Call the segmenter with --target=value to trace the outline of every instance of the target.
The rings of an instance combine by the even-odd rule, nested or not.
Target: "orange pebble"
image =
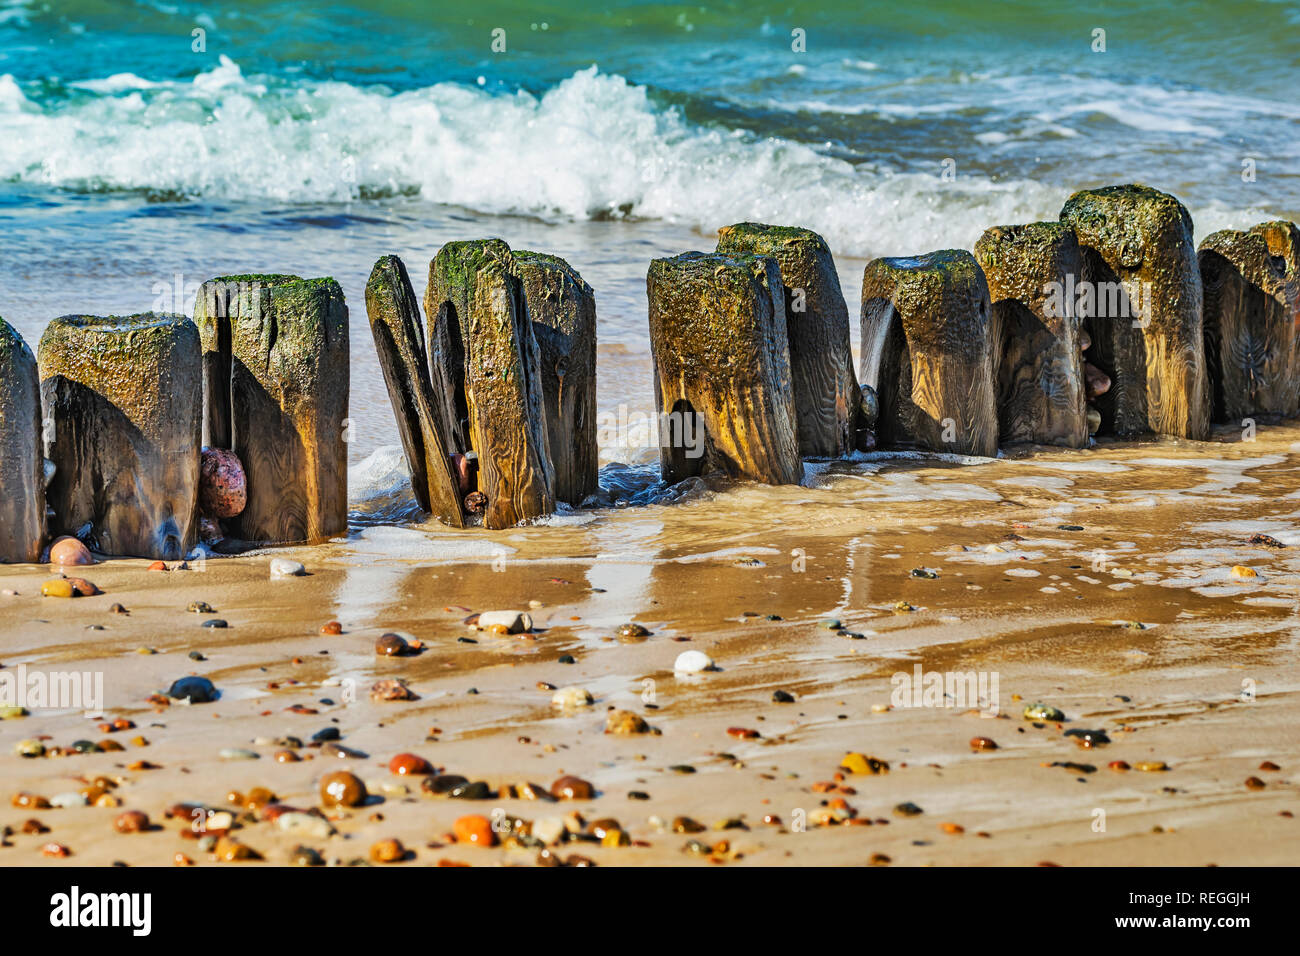
[[[486,847],[494,846],[496,840],[496,836],[492,829],[491,822],[487,817],[480,815],[467,815],[457,819],[454,824],[454,834],[458,843],[470,844]]]

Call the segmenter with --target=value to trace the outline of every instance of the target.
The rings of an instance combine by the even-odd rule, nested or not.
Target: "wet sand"
[[[0,660],[6,668],[103,671],[106,719],[130,718],[137,728],[104,735],[82,711],[41,711],[0,723],[5,864],[171,865],[178,852],[205,866],[215,861],[163,810],[181,800],[226,807],[228,792],[264,787],[300,810],[319,806],[318,780],[327,770],[352,769],[379,795],[368,807],[326,811],[338,834],[323,840],[284,833],[253,815],[233,835],[277,866],[301,843],[342,864],[366,858],[373,842],[395,836],[414,854],[405,865],[534,863],[537,849],[456,845],[443,838],[462,814],[616,818],[635,845],[568,842],[554,851],[605,865],[1022,864],[1294,865],[1300,854],[1300,682],[1296,632],[1300,577],[1300,426],[1262,427],[1253,442],[1224,430],[1211,442],[1105,443],[1093,450],[967,461],[874,454],[855,462],[811,464],[804,487],[700,486],[673,503],[576,512],[509,533],[373,526],[358,518],[347,541],[208,561],[194,570],[147,571],[149,561],[113,560],[77,571],[105,593],[72,601],[39,597],[48,567],[1,567]],[[573,802],[435,799],[386,767],[402,751],[493,787],[577,775],[594,784],[596,798]],[[998,717],[965,707],[891,707],[891,674],[923,670],[997,673]],[[104,774],[121,806],[29,810],[9,805],[20,790],[51,798]],[[366,758],[340,759],[304,746],[300,763],[277,763],[259,738],[309,737],[329,725]],[[156,707],[146,699],[187,673],[210,677],[223,696],[213,703]],[[18,740],[48,736],[46,747],[113,737],[125,751],[23,759],[13,751]],[[468,613],[507,608],[531,610],[536,634],[496,635],[465,626]],[[538,683],[589,688],[596,703],[574,715],[556,712]],[[373,642],[390,629],[409,633],[425,645],[419,656],[377,659]],[[604,734],[609,707],[640,713],[659,734]],[[888,774],[834,776],[848,751],[888,761]],[[403,677],[420,700],[372,703],[370,684]],[[673,659],[690,648],[710,654],[718,671],[674,676]],[[144,810],[159,828],[140,834],[115,834],[112,821],[125,809]],[[309,576],[270,581],[272,555],[303,561]],[[1063,710],[1066,721],[1035,724],[1021,714],[1038,700]],[[1112,743],[1084,750],[1064,730],[1104,729]],[[821,826],[818,816],[839,798],[858,822]],[[1109,770],[1110,762],[1164,761],[1166,771]],[[693,835],[664,830],[679,815],[709,828]],[[619,638],[618,626],[634,620],[652,631],[645,639]],[[222,748],[252,748],[261,759],[221,760]],[[51,840],[72,850],[65,860],[41,856]],[[1283,548],[1247,544],[1254,532],[1273,536]],[[1255,582],[1233,579],[1234,564],[1257,569]],[[993,738],[997,751],[973,752],[975,736]],[[317,633],[328,620],[343,624],[339,637]],[[213,614],[187,612],[192,601],[212,604]],[[35,817],[51,832],[20,832]],[[226,630],[200,627],[210,617],[228,621]],[[691,839],[723,851],[687,851]],[[1091,774],[1051,763],[1093,764]],[[797,700],[773,703],[778,688]]]

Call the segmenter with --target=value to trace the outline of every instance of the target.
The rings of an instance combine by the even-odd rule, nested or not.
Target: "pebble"
[[[778,689],[773,692],[771,700],[775,703],[794,703],[796,699],[795,696],[786,691]]]
[[[609,712],[606,721],[605,733],[619,735],[637,735],[649,733],[651,728],[641,716],[631,711],[625,710],[616,710]]]
[[[1260,533],[1254,533],[1248,540],[1247,544],[1275,548],[1283,548],[1287,546],[1271,535]]]
[[[67,792],[56,794],[49,799],[49,806],[59,808],[79,807],[88,806],[90,802],[84,794],[76,792]]]
[[[1152,772],[1161,772],[1169,769],[1166,763],[1162,761],[1141,761],[1134,764],[1133,768],[1139,771]]]
[[[148,816],[144,812],[136,810],[122,812],[114,821],[114,827],[117,832],[124,833],[136,833],[150,829],[150,822]]]
[[[674,665],[674,671],[680,673],[697,673],[711,670],[715,668],[715,663],[707,654],[696,650],[682,652],[676,659]]]
[[[190,613],[215,613],[215,608],[206,602],[201,601],[191,602],[187,609]]]
[[[418,695],[411,691],[404,681],[400,679],[387,679],[376,682],[371,688],[370,697],[372,701],[380,702],[385,701],[406,701],[419,699]]]
[[[291,850],[289,858],[291,864],[297,866],[323,866],[325,862],[320,853],[314,849],[300,844]]]
[[[1237,565],[1231,568],[1231,575],[1234,579],[1243,580],[1257,580],[1261,577],[1255,569],[1247,566]]]
[[[429,775],[435,773],[432,765],[424,758],[411,753],[402,753],[394,756],[389,763],[389,772],[395,775]]]
[[[1102,730],[1091,730],[1079,728],[1074,728],[1065,731],[1064,736],[1076,738],[1081,747],[1089,748],[1110,743],[1110,737]]]
[[[495,628],[504,628],[504,633],[519,633],[530,631],[533,627],[533,622],[530,615],[522,611],[504,610],[482,612],[478,616],[476,624],[480,630],[491,630]]]
[[[342,627],[339,621],[329,621],[318,630],[320,634],[326,636],[337,636],[342,634]]]
[[[1245,785],[1248,789],[1255,790],[1265,789],[1266,785],[1264,781],[1258,777],[1252,776],[1245,780]]]
[[[245,473],[239,457],[232,450],[204,447],[201,451],[199,485],[199,510],[204,517],[218,519],[233,518],[242,513],[247,503],[247,486]]]
[[[850,752],[840,761],[840,767],[846,770],[851,774],[860,775],[867,774],[876,775],[889,772],[889,763],[874,757],[855,752]]]
[[[496,842],[496,836],[492,828],[490,820],[486,817],[481,815],[466,815],[457,819],[452,827],[457,843],[488,847],[493,846]]]
[[[454,774],[440,774],[427,777],[421,782],[421,790],[436,796],[447,796],[454,790],[468,783],[467,778]]]
[[[558,845],[563,839],[567,832],[563,816],[541,818],[533,822],[530,834],[546,846]]]
[[[188,699],[190,703],[205,703],[214,701],[217,696],[217,690],[210,680],[204,677],[194,676],[187,676],[174,681],[167,692],[167,696],[176,700]]]
[[[29,738],[19,741],[15,746],[15,751],[18,755],[29,758],[34,758],[43,756],[47,750],[41,741]]]
[[[260,755],[256,751],[245,748],[224,748],[219,751],[219,758],[226,760],[246,760],[259,759]]]
[[[399,635],[390,632],[383,635],[375,642],[375,653],[379,656],[403,656],[410,653],[410,647],[407,641]]]
[[[969,744],[973,751],[990,751],[998,749],[997,743],[989,737],[972,737]]]
[[[476,800],[489,799],[495,795],[491,787],[484,781],[466,782],[455,787],[450,791],[449,796],[454,799]]]
[[[49,551],[49,563],[61,567],[90,565],[95,563],[92,555],[84,543],[72,536],[63,536],[56,539],[51,545]]]
[[[20,718],[28,716],[28,712],[25,707],[9,705],[0,708],[0,720],[4,720]]]
[[[201,627],[208,628],[223,629],[228,627],[227,621],[220,619],[209,619],[202,622]]]
[[[576,686],[568,686],[555,691],[551,701],[552,707],[563,710],[571,710],[591,706],[594,702],[594,697],[587,689]]]
[[[1055,707],[1042,703],[1035,703],[1026,706],[1023,713],[1024,719],[1033,721],[1056,722],[1065,721],[1065,714]]]
[[[407,851],[398,839],[384,839],[371,846],[369,853],[370,859],[379,863],[389,863],[401,861],[406,857]]]
[[[904,802],[895,806],[893,810],[895,815],[908,817],[922,814],[923,810],[918,806],[911,802]]]
[[[560,800],[589,800],[594,798],[594,788],[592,784],[576,776],[567,775],[555,780],[550,789],[551,795]]]
[[[254,860],[261,859],[260,854],[250,847],[228,836],[222,836],[216,842],[213,852],[217,859],[224,862],[233,862],[241,860]]]
[[[320,782],[320,795],[322,804],[328,807],[333,806],[355,807],[364,803],[368,795],[365,785],[357,776],[347,771],[336,771],[324,775]]]
[[[620,638],[629,639],[643,639],[649,636],[651,632],[642,625],[634,623],[625,623],[619,627],[617,633]]]
[[[305,568],[302,563],[283,558],[272,558],[269,567],[271,579],[279,579],[288,577],[301,576],[305,574]]]
[[[279,830],[308,838],[321,839],[326,839],[334,832],[333,828],[327,820],[314,814],[300,811],[289,811],[278,815],[275,820],[275,825]]]
[[[912,578],[925,579],[937,579],[940,573],[934,569],[922,567],[912,569],[910,573]]]

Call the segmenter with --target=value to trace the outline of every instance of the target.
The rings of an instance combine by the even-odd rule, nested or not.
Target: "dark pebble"
[[[217,690],[210,680],[204,677],[190,676],[175,680],[166,694],[171,698],[178,700],[187,698],[193,703],[202,703],[214,701],[217,696]]]
[[[779,690],[773,691],[772,700],[776,703],[794,703],[796,698],[791,694],[783,690]]]
[[[311,740],[318,742],[333,741],[341,739],[341,734],[338,727],[328,726],[312,734]]]

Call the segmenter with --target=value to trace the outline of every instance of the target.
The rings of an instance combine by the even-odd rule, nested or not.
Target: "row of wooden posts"
[[[798,482],[805,457],[839,457],[881,445],[980,455],[1020,442],[1085,448],[1093,433],[1207,438],[1210,422],[1300,414],[1300,231],[1288,221],[1214,233],[1195,249],[1190,216],[1176,198],[1141,185],[1082,191],[1069,198],[1058,221],[989,228],[974,248],[871,261],[863,278],[860,371],[853,371],[847,310],[828,244],[807,229],[743,223],[721,229],[716,251],[653,260],[646,283],[663,475],[669,482],[714,471],[768,483]],[[202,446],[236,453],[246,477],[247,504],[220,524],[222,536],[239,546],[321,541],[345,531],[349,366],[347,307],[337,282],[277,274],[214,278],[200,288],[193,317],[150,313],[126,317],[64,316],[48,325],[35,357],[17,333],[0,319],[0,460],[9,488],[0,503],[0,562],[36,561],[51,536],[74,534],[104,554],[179,559],[198,539]],[[596,317],[594,292],[565,260],[490,240],[447,243],[431,261],[423,315],[402,260],[388,255],[377,262],[365,289],[370,324],[419,506],[452,527],[506,528],[597,492]],[[1090,398],[1086,375],[1099,369],[1111,386]]]

